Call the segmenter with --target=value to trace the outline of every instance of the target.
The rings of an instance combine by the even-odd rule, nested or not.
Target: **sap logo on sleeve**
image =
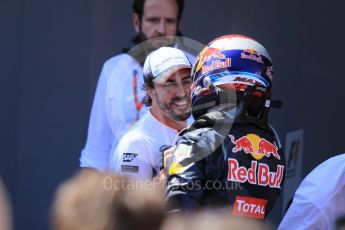
[[[123,162],[130,162],[139,154],[132,153],[123,153]]]

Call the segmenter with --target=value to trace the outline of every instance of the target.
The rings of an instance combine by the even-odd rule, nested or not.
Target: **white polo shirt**
[[[159,173],[160,162],[163,154],[160,152],[160,148],[165,145],[172,145],[178,133],[177,131],[165,125],[156,119],[149,111],[143,116],[133,129],[126,133],[120,141],[110,160],[110,169],[114,172],[122,176],[127,176],[135,179],[146,180],[151,180],[155,174]]]

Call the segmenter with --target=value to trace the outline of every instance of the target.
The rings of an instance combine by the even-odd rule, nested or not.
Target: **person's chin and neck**
[[[164,46],[169,46],[171,47],[175,45],[176,40],[175,36],[177,35],[180,28],[180,21],[178,18],[178,10],[177,6],[176,1],[163,0],[146,0],[144,6],[142,18],[141,16],[133,12],[133,24],[134,28],[137,33],[137,37],[140,43],[142,42],[146,42],[146,53],[148,54],[154,50]]]
[[[151,114],[159,121],[163,124],[177,131],[178,132],[187,127],[187,120],[191,114],[191,109],[190,86],[186,87],[183,82],[190,77],[190,69],[186,68],[177,71],[168,77],[166,77],[164,81],[157,83],[158,82],[153,82],[154,87],[146,91],[152,100],[152,104],[150,110]],[[169,84],[173,84],[175,88],[171,88]]]

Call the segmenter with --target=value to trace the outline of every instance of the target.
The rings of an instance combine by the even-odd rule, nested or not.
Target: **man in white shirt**
[[[96,169],[100,171],[104,171],[108,168],[110,154],[113,152],[119,140],[129,129],[144,113],[147,109],[143,105],[143,99],[147,93],[140,87],[143,85],[142,76],[142,63],[145,59],[132,56],[127,53],[123,53],[111,58],[104,63],[99,79],[93,103],[89,124],[87,140],[84,148],[81,153],[80,162],[80,167]],[[159,48],[162,44],[169,45],[173,45],[175,41],[171,40],[164,36],[173,36],[180,35],[179,29],[184,5],[184,0],[134,0],[132,5],[133,11],[133,25],[138,35],[132,41],[131,48],[145,41],[155,38],[151,45]]]
[[[187,119],[191,113],[191,99],[190,97],[192,80],[191,77],[191,65],[185,54],[179,49],[168,47],[162,47],[149,55],[146,59],[144,66],[144,87],[149,97],[145,105],[151,105],[150,110],[141,119],[136,126],[123,136],[114,152],[110,161],[110,169],[116,173],[124,176],[128,176],[136,179],[149,180],[159,173],[160,162],[162,156],[161,147],[172,145],[178,133],[187,126]]]
[[[336,220],[340,217],[345,215],[345,153],[331,158],[316,167],[302,182],[296,192],[292,203],[282,221],[278,229],[311,229],[330,230],[335,229]]]

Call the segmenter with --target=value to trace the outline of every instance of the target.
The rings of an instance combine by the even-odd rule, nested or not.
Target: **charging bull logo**
[[[219,49],[212,47],[207,47],[203,49],[198,58],[199,59],[198,63],[196,67],[196,72],[198,72],[201,68],[203,74],[209,71],[222,68],[230,67],[231,65],[231,58],[226,58],[226,57]],[[221,59],[219,60],[215,60],[209,65],[205,65],[204,66],[205,62],[212,60],[213,59]]]
[[[252,49],[245,49],[241,54],[241,58],[245,59],[249,59],[260,63],[263,63],[263,60],[261,56],[256,50]]]
[[[242,151],[253,156],[254,159],[259,160],[263,158],[264,156],[268,157],[273,156],[279,160],[281,159],[279,154],[278,152],[278,148],[275,143],[272,143],[263,138],[260,137],[254,134],[250,134],[241,137],[236,140],[234,136],[229,134],[230,135],[228,135],[231,140],[231,142],[235,145],[232,150],[233,153],[238,153],[236,152]]]
[[[211,47],[208,47],[204,49],[201,54],[201,62],[205,62],[210,60],[212,58],[225,59],[225,55],[221,53],[219,49]]]
[[[250,48],[248,49],[244,49],[243,52],[258,56],[260,56],[260,54],[254,49]]]

